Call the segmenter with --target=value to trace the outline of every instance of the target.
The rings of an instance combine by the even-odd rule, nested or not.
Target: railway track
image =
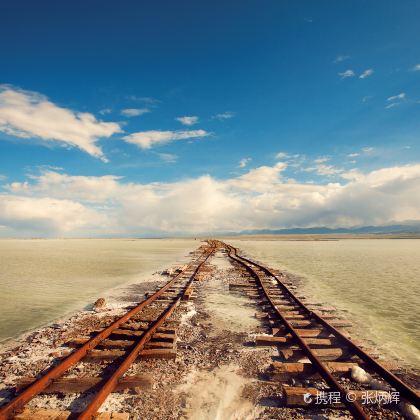
[[[173,349],[175,338],[175,330],[164,327],[182,300],[189,300],[193,291],[193,283],[197,275],[216,248],[216,242],[211,241],[196,251],[198,256],[179,273],[169,280],[164,286],[92,337],[82,337],[69,343],[77,348],[42,374],[38,379],[33,378],[22,391],[0,409],[0,419],[4,420],[13,418],[21,420],[30,419],[59,419],[76,418],[82,420],[97,418],[102,420],[111,419],[127,419],[128,415],[113,413],[97,413],[111,392],[119,388],[138,386],[142,379],[123,377],[133,363],[140,358],[172,358],[177,350]],[[81,412],[64,411],[28,409],[24,407],[34,398],[44,392],[59,392],[66,388],[73,388],[77,392],[86,391],[91,395],[88,403]],[[108,368],[99,378],[65,378],[66,373],[80,362],[100,362],[104,360],[111,360],[114,366],[110,373]]]
[[[255,337],[257,345],[277,345],[283,360],[272,365],[276,378],[284,383],[285,404],[292,407],[307,407],[311,406],[345,408],[357,419],[368,419],[374,416],[374,409],[368,405],[378,403],[378,398],[384,402],[395,403],[402,399],[416,407],[420,406],[420,395],[351,340],[340,328],[346,326],[346,322],[336,323],[327,321],[328,315],[322,315],[302,302],[281,279],[281,275],[277,275],[266,267],[239,254],[237,249],[219,241],[217,247],[224,250],[235,265],[247,273],[246,280],[241,284],[236,284],[233,288],[244,290],[251,297],[257,299],[264,308],[264,312],[258,315],[269,323],[272,334]],[[343,376],[355,371],[362,367],[364,377],[370,378],[369,382],[363,385],[343,381]],[[287,381],[303,383],[316,377],[318,387],[287,386]]]
[[[283,398],[279,406],[307,408],[334,408],[347,410],[356,419],[379,418],[377,400],[378,396],[390,407],[396,408],[395,393],[402,399],[418,407],[420,395],[353,341],[343,329],[349,325],[347,321],[339,321],[329,308],[308,305],[292,291],[293,287],[283,275],[241,255],[237,249],[220,241],[210,240],[194,252],[192,261],[162,287],[121,316],[112,320],[107,327],[94,331],[92,336],[80,336],[67,340],[66,344],[76,350],[68,350],[37,378],[20,378],[18,394],[0,409],[0,420],[12,419],[21,420],[35,419],[52,420],[75,418],[79,419],[124,420],[130,418],[130,413],[112,413],[100,410],[110,393],[134,389],[147,390],[147,375],[130,375],[130,368],[134,363],[144,359],[174,359],[176,355],[176,324],[170,317],[182,301],[190,299],[196,282],[211,266],[205,264],[210,256],[219,251],[232,262],[233,283],[228,286],[233,290],[238,290],[254,299],[262,310],[255,315],[269,328],[270,334],[255,336],[256,346],[275,346],[278,350],[281,361],[271,362],[271,377],[282,389]],[[71,404],[67,411],[37,409],[37,400],[31,401],[40,394],[59,394],[64,393],[77,393],[82,403],[77,407]],[[360,369],[369,380],[365,383],[352,382],[348,378],[355,369]],[[88,368],[88,375],[77,376],[76,369],[79,363],[93,363],[95,375]],[[376,401],[365,400],[366,392],[376,394]],[[155,400],[160,404],[159,396]]]

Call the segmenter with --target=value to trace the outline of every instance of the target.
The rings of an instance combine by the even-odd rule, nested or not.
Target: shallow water
[[[306,278],[304,294],[312,296],[318,301],[330,303],[340,309],[347,310],[351,319],[355,322],[361,337],[370,338],[381,346],[381,350],[388,355],[420,367],[420,240],[364,239],[350,239],[334,241],[321,241],[233,240],[228,242],[273,267],[281,268]]]
[[[166,267],[184,259],[188,252],[199,246],[199,242],[191,239],[79,239],[39,240],[0,240],[0,341],[9,338],[13,338],[25,331],[32,329],[75,310],[81,309],[104,294],[107,290],[126,283],[140,281],[155,271]]]

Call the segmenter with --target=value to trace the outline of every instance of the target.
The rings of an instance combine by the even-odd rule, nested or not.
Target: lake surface
[[[305,278],[304,293],[318,301],[332,304],[343,311],[354,323],[361,338],[371,338],[385,354],[420,367],[420,240],[357,239],[334,241],[227,240],[232,244],[270,266],[280,268]],[[185,262],[188,252],[198,247],[200,242],[189,239],[61,239],[57,240],[0,240],[0,341],[32,329],[84,307],[116,286],[145,280],[155,271],[169,266],[177,262]]]
[[[316,301],[329,303],[342,310],[348,311],[348,315],[356,325],[360,338],[371,338],[382,352],[389,356],[420,367],[420,240],[368,239],[347,239],[335,241],[290,241],[268,240],[229,240],[228,242],[273,267],[280,268],[305,278],[304,294],[313,297]]]
[[[102,296],[103,292],[120,285],[140,281],[157,270],[165,268],[177,262],[184,261],[188,253],[199,246],[199,242],[191,239],[90,239],[14,240],[0,240],[0,341],[14,337],[23,332],[37,327],[71,312],[78,310]]]

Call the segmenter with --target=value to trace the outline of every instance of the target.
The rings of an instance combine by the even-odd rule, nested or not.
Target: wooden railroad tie
[[[303,378],[318,377],[319,373],[315,367],[311,363],[291,362],[273,362],[271,366],[272,370],[271,378],[274,380],[284,381],[293,378]],[[326,366],[331,373],[339,373],[344,374],[349,372],[352,367],[358,366],[358,363],[348,362],[325,362]]]
[[[332,361],[337,360],[350,360],[351,356],[347,349],[338,347],[329,347],[327,348],[315,348],[311,349],[314,355],[318,357],[321,360],[328,360]],[[280,349],[279,352],[283,359],[286,360],[297,361],[303,359],[308,357],[303,350],[299,349]]]
[[[315,337],[324,338],[330,337],[331,333],[327,330],[322,328],[295,328],[295,331],[303,338]],[[285,326],[281,325],[280,326],[271,328],[273,336],[283,336],[289,333],[288,332]],[[349,336],[347,332],[340,330],[340,332],[347,336]]]
[[[74,393],[80,393],[88,391],[98,385],[104,380],[100,377],[67,377],[65,378],[59,378],[51,382],[45,390],[43,390],[43,393],[63,393],[67,394]],[[150,389],[152,385],[152,381],[149,375],[136,375],[134,376],[127,376],[122,378],[118,383],[114,391],[119,392],[133,388]],[[37,379],[34,377],[22,377],[16,381],[16,390],[21,391]]]
[[[93,349],[83,358],[83,362],[96,362],[102,360],[113,360],[126,355],[126,351],[116,350],[97,350]],[[172,349],[147,349],[141,351],[137,359],[139,360],[154,359],[176,359],[176,350]],[[70,355],[72,351],[64,351],[61,353],[61,357],[66,357]]]
[[[135,323],[135,322],[130,324],[130,323],[125,324],[120,328],[127,329],[128,329],[136,331],[146,331],[148,327],[144,326],[141,326],[139,322]],[[160,327],[157,329],[157,333],[176,334],[176,328],[168,327]]]
[[[290,324],[294,327],[302,328],[305,327],[312,327],[312,325],[315,329],[319,324],[314,320],[289,320]],[[352,323],[345,321],[337,320],[333,320],[329,322],[329,324],[337,328],[347,328],[352,327]],[[281,325],[281,321],[277,321],[277,323],[275,322],[276,326],[277,326]]]
[[[305,363],[299,362],[273,362],[271,366],[272,371],[271,376],[272,380],[284,381],[293,378],[307,379],[313,377],[319,378],[319,371],[309,362]],[[343,375],[348,374],[352,368],[358,366],[365,367],[365,363],[361,361],[355,362],[345,362],[325,361],[325,365],[331,373],[337,373]],[[396,368],[394,362],[382,363],[387,368],[392,370]]]
[[[291,335],[283,336],[279,336],[259,335],[261,336],[256,336],[255,341],[256,345],[259,346],[286,345],[295,344],[296,342]],[[334,338],[305,338],[304,340],[306,344],[311,345],[325,346],[329,346],[335,344],[337,344],[337,340]]]
[[[134,345],[136,341],[128,339],[121,340],[105,339],[97,347],[114,348],[128,348]],[[165,349],[175,349],[175,344],[173,340],[171,341],[157,340],[159,341],[149,341],[145,346],[146,349],[158,348]],[[89,338],[82,337],[76,338],[67,343],[68,346],[76,348],[79,347],[87,342]],[[171,336],[168,334],[161,334],[167,336]]]
[[[63,411],[51,409],[31,409],[27,408],[22,412],[18,414],[14,417],[14,420],[66,420],[70,418],[73,413],[69,411]],[[129,420],[131,414],[127,413],[107,412],[98,413],[94,420]]]
[[[193,287],[188,287],[185,291],[184,296],[183,294],[182,300],[186,301],[191,300],[192,300],[193,291]]]
[[[231,283],[229,285],[229,290],[235,290],[240,289],[238,290],[245,289],[254,289],[256,288],[255,283],[243,283],[239,284]]]
[[[287,309],[282,311],[282,315],[288,320],[293,321],[304,320],[308,321],[310,320],[303,310],[291,308],[292,309]],[[260,312],[255,315],[259,319],[275,319],[273,320],[279,319],[274,314],[273,316],[268,313],[264,312]],[[338,322],[342,322],[337,315],[331,314],[326,314],[321,317],[326,320],[330,320]],[[346,322],[347,326],[351,326],[351,323]]]

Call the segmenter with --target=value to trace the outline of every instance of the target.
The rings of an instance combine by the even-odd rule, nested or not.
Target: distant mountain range
[[[420,234],[420,223],[405,225],[402,224],[398,225],[376,226],[366,226],[350,228],[336,228],[320,227],[300,228],[278,229],[273,230],[269,229],[251,230],[247,230],[233,233],[233,232],[227,234],[230,235],[282,235],[291,234],[295,235],[302,234]]]

